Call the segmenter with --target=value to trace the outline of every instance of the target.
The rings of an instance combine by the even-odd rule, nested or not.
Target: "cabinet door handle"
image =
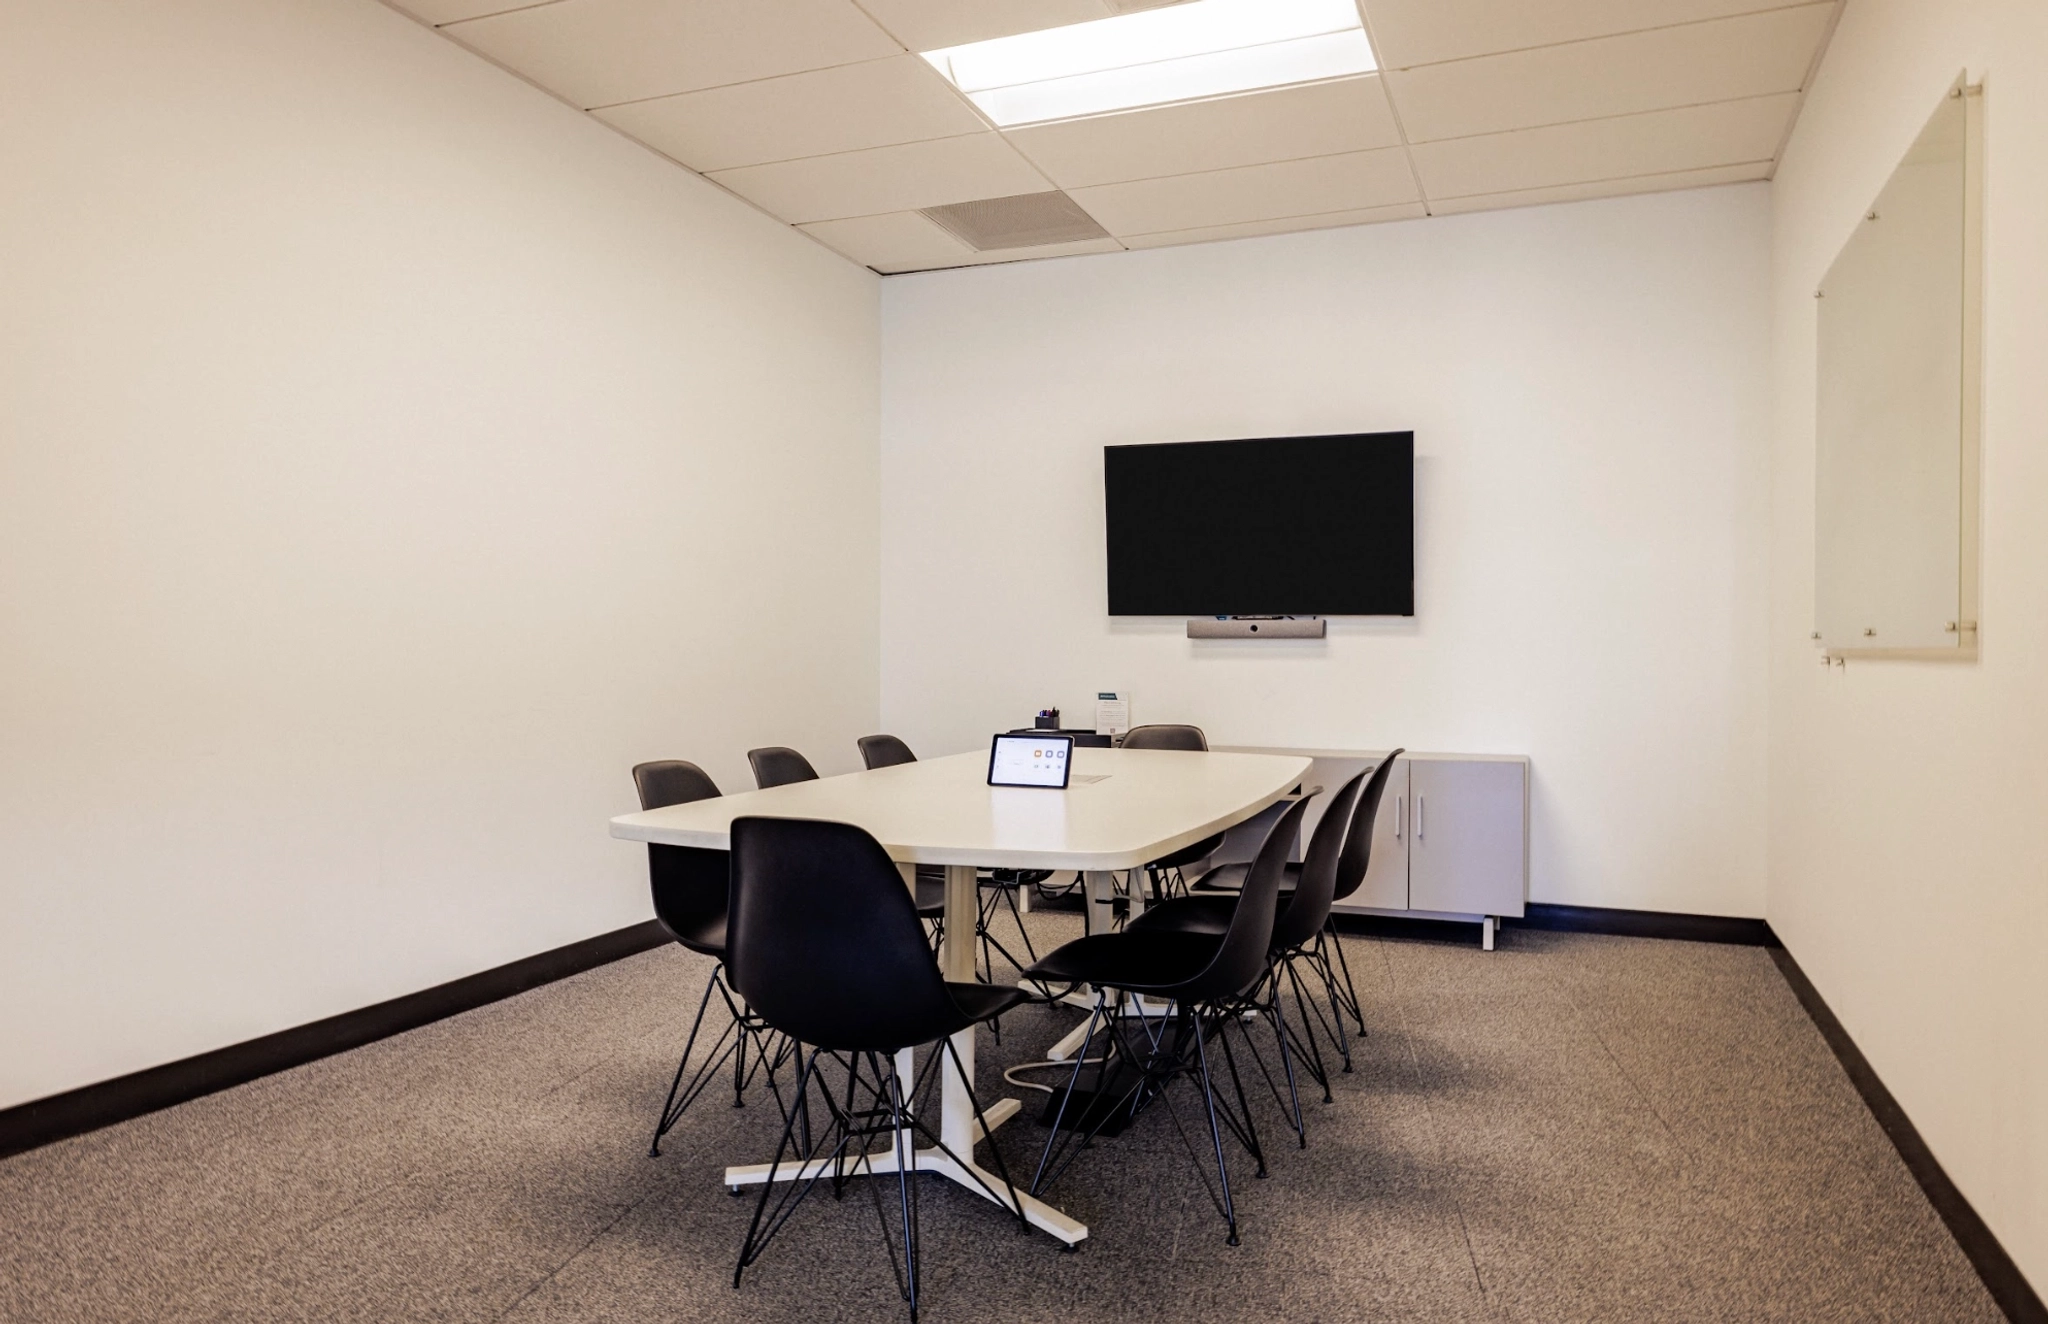
[[[1393,834],[1398,841],[1403,835],[1403,810],[1404,800],[1398,797],[1395,803],[1395,817]]]
[[[1415,836],[1418,841],[1424,840],[1425,834],[1425,817],[1426,797],[1418,793],[1417,800],[1417,809],[1415,829]]]

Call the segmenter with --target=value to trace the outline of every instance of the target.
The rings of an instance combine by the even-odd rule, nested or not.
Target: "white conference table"
[[[897,863],[946,866],[945,941],[940,960],[945,979],[973,982],[978,868],[1078,870],[1097,888],[1115,871],[1133,869],[1252,817],[1291,791],[1310,770],[1310,759],[1281,755],[1075,748],[1068,790],[987,787],[985,750],[698,801],[613,818],[610,835],[627,840],[729,850],[731,821],[744,816],[811,818],[856,824],[871,833]],[[943,1071],[940,1137],[965,1168],[936,1148],[915,1151],[916,1170],[938,1173],[982,1195],[1003,1189],[999,1178],[973,1164],[974,1146],[983,1138],[972,1105],[974,1030],[953,1037],[967,1080]],[[1086,1226],[1020,1191],[1027,1220],[1070,1245],[1086,1237]],[[797,1178],[814,1165],[743,1165],[725,1170],[729,1187]],[[982,1111],[991,1130],[1019,1112],[1019,1101],[1007,1097]],[[877,1174],[895,1171],[893,1153],[876,1153],[862,1167]],[[897,1069],[910,1079],[907,1049]]]

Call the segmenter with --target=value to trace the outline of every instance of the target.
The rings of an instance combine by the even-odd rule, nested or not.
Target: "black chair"
[[[1173,1106],[1167,1087],[1183,1075],[1197,1082],[1206,1109],[1220,1192],[1202,1175],[1203,1184],[1228,1227],[1228,1244],[1239,1244],[1222,1137],[1227,1128],[1265,1171],[1265,1160],[1225,1030],[1240,1018],[1235,1011],[1266,973],[1281,875],[1309,798],[1305,796],[1291,803],[1267,837],[1236,899],[1230,922],[1222,935],[1142,928],[1086,936],[1063,945],[1026,971],[1027,978],[1046,984],[1092,984],[1098,994],[1031,1188],[1034,1195],[1058,1178],[1099,1132],[1119,1116],[1126,1122],[1152,1101],[1162,1101],[1200,1174],[1204,1164]],[[1209,1060],[1210,1039],[1222,1046],[1237,1104],[1235,1113],[1219,1097]],[[1069,1109],[1076,1109],[1083,1066],[1097,1064],[1094,1093],[1099,1102],[1078,1109],[1087,1127],[1065,1125]],[[1127,1001],[1128,994],[1168,1001],[1173,1007],[1171,1025]],[[1091,1057],[1099,1032],[1107,1031],[1104,1059]],[[1286,1037],[1280,1039],[1283,1066],[1290,1070]],[[1103,1107],[1100,1098],[1116,1092],[1115,1104]]]
[[[1303,986],[1296,963],[1316,965],[1317,950],[1329,918],[1343,851],[1356,824],[1354,810],[1368,773],[1358,772],[1328,801],[1300,866],[1289,866],[1296,886],[1280,895],[1269,952],[1269,967],[1246,1001],[1245,1008],[1265,1018],[1282,1041],[1298,1043],[1286,1019],[1281,996],[1283,984],[1294,993],[1309,1054],[1304,1064],[1323,1090],[1325,1104],[1332,1101],[1328,1072],[1308,1018],[1316,1012]],[[1168,900],[1132,921],[1126,931],[1166,930],[1219,934],[1226,931],[1239,901],[1233,894],[1208,892]],[[1281,1103],[1290,1113],[1299,1141],[1305,1148],[1306,1134],[1292,1070],[1288,1070],[1288,1098]],[[1278,1090],[1269,1073],[1264,1073],[1277,1098]]]
[[[944,941],[945,866],[919,864],[913,866],[912,883],[917,913],[929,926],[929,944],[935,953],[940,949]],[[859,738],[856,742],[868,770],[915,762],[916,758],[905,742],[891,735],[872,735]],[[786,753],[802,760],[794,751],[762,751]],[[800,777],[789,780],[806,780]]]
[[[905,742],[896,736],[885,734],[877,734],[860,737],[857,743],[865,767],[870,770],[916,762],[916,757]]]
[[[981,963],[992,983],[994,974],[992,953],[999,953],[1020,972],[1036,955],[1012,889],[1034,884],[1050,876],[1050,872],[997,869],[978,873],[979,901],[976,928]],[[920,917],[934,923],[934,946],[943,939],[945,866],[919,865],[914,867],[915,893]],[[918,760],[905,741],[892,735],[878,734],[859,738],[856,742],[867,770],[914,763]],[[1022,963],[991,934],[989,926],[999,904],[1007,904],[1028,955]]]
[[[805,781],[818,780],[818,774],[806,758],[796,750],[785,747],[765,747],[748,751],[747,756],[759,789],[765,789]]]
[[[1000,1014],[1025,998],[1018,989],[945,982],[927,945],[896,866],[870,834],[852,825],[811,820],[740,817],[732,823],[733,876],[729,944],[735,984],[752,1009],[782,1034],[811,1049],[798,1068],[796,1106],[790,1110],[735,1268],[735,1287],[818,1180],[829,1175],[836,1195],[854,1174],[874,1175],[869,1146],[886,1137],[897,1166],[901,1262],[875,1182],[869,1182],[901,1292],[916,1319],[919,1286],[915,1154],[918,1136],[937,1148],[1025,1226],[1023,1207],[999,1153],[990,1146],[1004,1190],[998,1194],[972,1165],[972,1155],[955,1154],[924,1120],[938,1114],[930,1099],[949,1060],[961,1080],[966,1075],[950,1036]],[[899,1078],[894,1054],[923,1043],[939,1045],[911,1081]],[[786,1154],[797,1169],[770,1206]],[[823,1135],[811,1135],[813,1115],[824,1114]],[[989,1129],[977,1103],[976,1120],[984,1136]],[[827,1080],[828,1069],[843,1069],[843,1079]]]
[[[1205,860],[1216,851],[1223,841],[1223,834],[1215,834],[1146,864],[1144,868],[1155,901],[1187,890],[1181,871],[1187,866]],[[1123,737],[1120,748],[1208,752],[1208,747],[1202,728],[1184,724],[1149,724],[1131,728]]]
[[[729,1060],[733,1067],[734,1107],[744,1107],[744,1092],[756,1071],[765,1067],[770,1090],[776,1090],[774,1068],[793,1049],[787,1044],[771,1044],[772,1034],[735,999],[725,977],[730,861],[726,851],[650,843],[648,849],[652,898],[657,919],[681,946],[719,961],[707,983],[653,1137],[649,1156],[660,1156],[659,1143]],[[720,789],[697,765],[679,759],[641,763],[631,770],[643,811],[717,797]],[[724,1003],[731,1019],[686,1087],[684,1078],[714,990]]]
[[[1355,808],[1339,861],[1332,902],[1345,900],[1359,888],[1369,870],[1370,852],[1377,815],[1392,768],[1405,749],[1395,748],[1375,766]],[[1324,984],[1332,1009],[1332,1023],[1324,1023],[1325,1032],[1335,1039],[1346,1073],[1353,1069],[1343,1018],[1348,1011],[1360,1035],[1367,1034],[1360,1005],[1332,914],[1309,954],[1311,967]],[[1225,865],[1198,879],[1192,888],[1196,893],[1234,890],[1244,875],[1244,865]],[[1283,895],[1294,887],[1293,876],[1283,882]],[[1298,875],[1300,865],[1288,865],[1290,875]],[[1303,1004],[1304,1017],[1311,1013],[1313,1004]],[[1313,1011],[1320,1023],[1320,1011]]]

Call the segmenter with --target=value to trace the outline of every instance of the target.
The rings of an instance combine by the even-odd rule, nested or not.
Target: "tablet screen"
[[[1068,785],[1073,739],[1065,736],[1003,734],[994,737],[988,780],[991,786],[1021,786],[1063,788]]]

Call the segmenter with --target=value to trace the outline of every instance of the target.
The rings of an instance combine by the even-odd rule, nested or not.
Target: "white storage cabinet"
[[[1491,951],[1496,918],[1523,916],[1527,897],[1529,760],[1523,755],[1402,754],[1391,771],[1374,826],[1374,841],[1367,877],[1356,892],[1335,907],[1340,912],[1480,921],[1483,945]],[[1321,785],[1327,797],[1356,773],[1376,768],[1384,752],[1230,747],[1245,752],[1296,754],[1314,760],[1305,785]],[[1217,859],[1249,858],[1269,819],[1263,815],[1233,831]],[[1324,800],[1319,798],[1306,813],[1302,830],[1304,844],[1319,820]]]

